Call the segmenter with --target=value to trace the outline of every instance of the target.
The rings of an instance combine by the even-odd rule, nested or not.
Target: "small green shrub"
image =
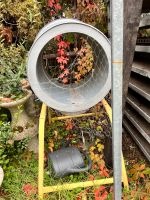
[[[0,4],[0,17],[1,23],[3,26],[4,27],[10,27],[10,28],[13,33],[13,35],[14,39],[18,41],[25,40],[29,43],[30,42],[32,43],[34,39],[42,24],[42,19],[40,11],[40,5],[37,0],[3,0]]]
[[[21,80],[25,77],[26,57],[26,52],[25,48],[21,45],[15,46],[14,44],[7,46],[4,44],[2,40],[1,39],[0,46],[0,50],[1,48],[0,55],[0,96],[1,98],[8,97],[14,99],[21,97],[24,94],[21,87]]]
[[[16,132],[14,133],[11,129],[11,127],[10,122],[4,122],[0,121],[0,164],[3,168],[3,169],[7,171],[11,166],[11,163],[17,160],[18,160],[18,158],[23,152],[27,147],[27,146],[29,139],[27,138],[21,141],[14,141],[13,138],[14,134],[16,134]]]

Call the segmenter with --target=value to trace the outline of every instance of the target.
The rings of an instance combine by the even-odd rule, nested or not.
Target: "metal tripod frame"
[[[109,184],[113,184],[114,182],[114,177],[102,179],[97,180],[80,182],[74,183],[65,183],[61,185],[49,186],[44,186],[44,140],[45,124],[46,118],[48,113],[48,116],[49,124],[57,120],[62,120],[70,118],[86,117],[91,116],[95,116],[98,114],[96,113],[87,113],[78,115],[68,116],[64,116],[51,118],[50,114],[48,111],[47,106],[43,103],[40,116],[39,123],[39,160],[38,179],[38,188],[39,200],[43,200],[43,196],[45,193],[49,193],[54,192],[66,190],[72,190],[76,188],[84,188],[88,187],[104,185]],[[128,191],[129,188],[128,181],[123,154],[122,156],[122,176],[121,180],[124,186]],[[104,100],[103,98],[102,103],[106,111],[111,123],[112,123],[112,110],[111,108],[105,99]]]

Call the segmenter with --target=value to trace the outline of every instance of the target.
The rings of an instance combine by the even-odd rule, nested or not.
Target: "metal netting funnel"
[[[107,38],[100,31],[93,27],[77,20],[71,19],[59,19],[48,24],[40,31],[35,40],[32,46],[29,54],[28,63],[28,78],[31,86],[33,90],[39,99],[48,105],[48,106],[60,111],[72,114],[80,112],[83,112],[96,104],[106,96],[109,91],[111,87],[111,69],[110,65],[111,57],[111,51],[110,44]],[[43,61],[43,56],[45,52],[46,45],[49,43],[52,50],[56,48],[52,48],[53,44],[52,42],[57,35],[68,34],[76,34],[80,41],[84,39],[90,48],[91,53],[92,57],[93,66],[80,81],[75,81],[73,74],[78,68],[77,64],[77,60],[82,59],[81,55],[79,59],[79,53],[81,49],[70,59],[68,65],[66,66],[69,71],[69,75],[67,77],[68,83],[64,84],[59,77],[60,77],[59,70],[61,74],[61,70],[56,68],[58,64],[55,59],[51,63],[50,69],[54,69],[54,74],[58,73],[56,77],[51,73],[47,73],[51,70],[47,69],[47,62]],[[55,58],[55,54],[52,54],[53,56]]]

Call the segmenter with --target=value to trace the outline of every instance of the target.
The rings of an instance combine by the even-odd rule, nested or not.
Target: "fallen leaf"
[[[3,28],[3,30],[1,32],[2,35],[5,39],[7,43],[12,43],[13,34],[12,30],[8,27],[7,27]]]
[[[29,196],[37,193],[37,187],[33,186],[29,183],[24,185],[23,186],[23,190],[27,196]]]
[[[95,179],[93,175],[89,175],[89,180],[92,181]]]
[[[67,130],[72,130],[74,125],[72,120],[71,119],[67,119],[65,123],[66,129]]]
[[[62,82],[65,84],[68,83],[68,79],[67,78],[63,78]]]

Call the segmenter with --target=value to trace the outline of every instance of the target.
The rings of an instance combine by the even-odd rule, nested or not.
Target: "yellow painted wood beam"
[[[105,179],[96,180],[90,181],[81,182],[73,183],[65,183],[61,185],[52,186],[44,187],[43,190],[44,193],[56,192],[57,191],[70,190],[78,188],[84,188],[89,187],[102,185],[111,184],[113,183],[113,178],[107,178]]]

